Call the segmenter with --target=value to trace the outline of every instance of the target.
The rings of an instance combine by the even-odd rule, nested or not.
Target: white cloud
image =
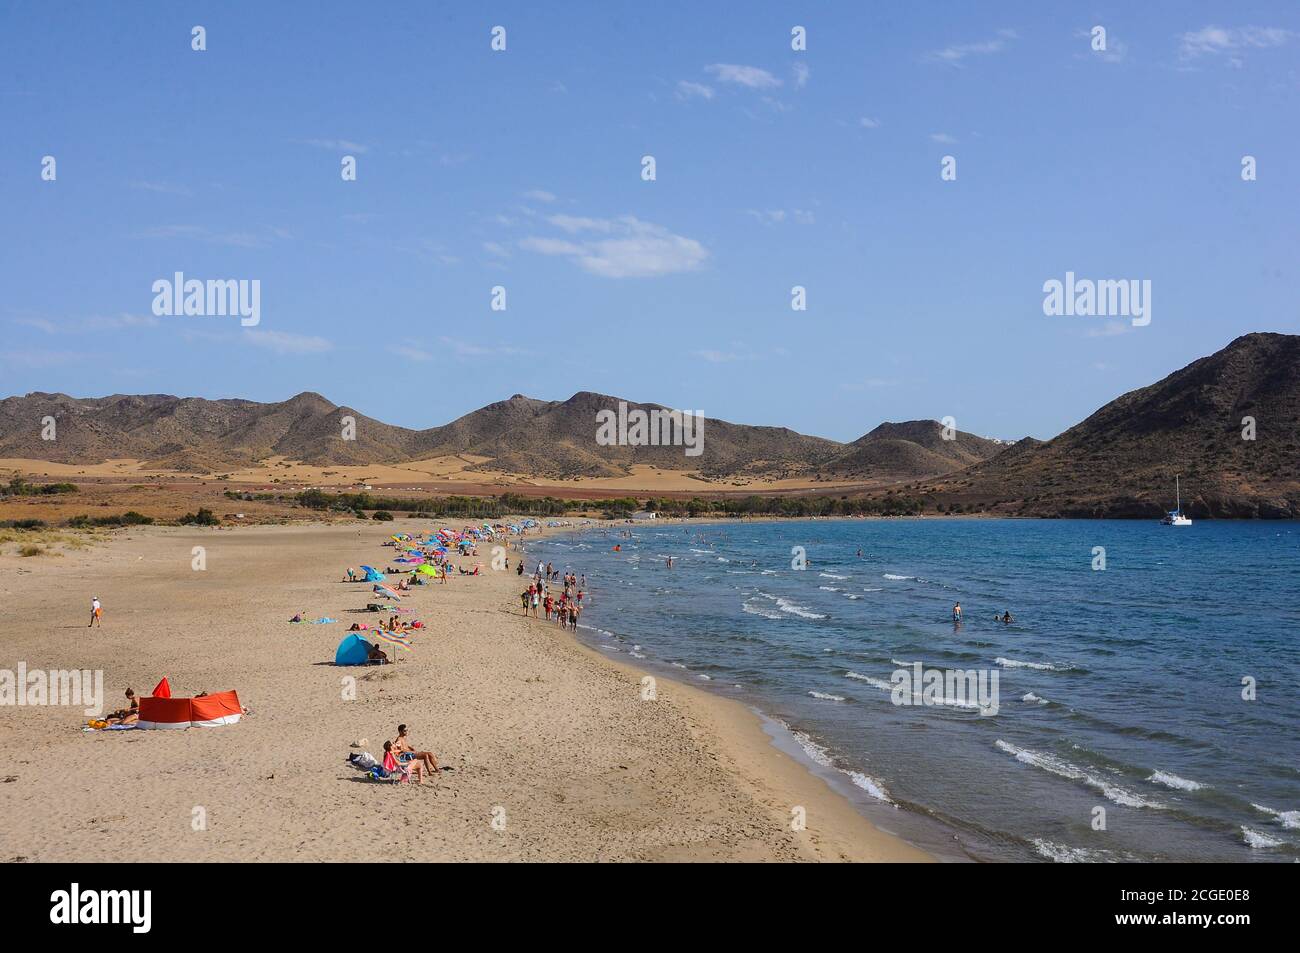
[[[946,133],[939,132],[937,133],[930,133],[929,138],[933,141],[942,144],[956,144],[958,140],[954,137]]]
[[[733,352],[727,352],[706,349],[691,351],[692,355],[711,363],[728,363],[738,361],[751,359],[753,355],[744,355]]]
[[[612,219],[599,219],[557,215],[548,217],[549,222],[570,234],[593,233],[602,237],[576,240],[531,236],[519,242],[520,248],[542,254],[567,257],[589,273],[611,278],[652,277],[697,270],[710,255],[700,242],[673,233],[665,227],[642,221],[630,215]]]
[[[750,66],[733,64],[712,64],[704,68],[720,82],[736,84],[755,89],[764,89],[782,86],[782,81],[767,71],[760,68]]]
[[[190,190],[184,187],[161,182],[145,181],[131,182],[131,189],[154,192],[164,194],[183,196],[191,195]]]
[[[873,129],[880,128],[881,122],[877,119],[867,117],[863,117],[859,120],[859,124],[863,127],[869,129]]]
[[[1180,53],[1185,58],[1194,58],[1202,55],[1229,54],[1233,61],[1240,62],[1239,56],[1233,55],[1250,48],[1269,48],[1283,46],[1296,36],[1294,31],[1281,28],[1248,26],[1239,28],[1226,28],[1210,25],[1197,30],[1184,33],[1180,36]]]
[[[334,346],[324,338],[271,330],[267,331],[250,329],[243,332],[244,337],[251,343],[257,346],[266,348],[280,354],[293,354],[297,355],[319,353],[331,350]]]
[[[345,139],[307,139],[302,143],[330,151],[365,154],[369,151],[369,146]]]
[[[16,369],[44,369],[90,360],[87,355],[69,351],[36,350],[5,351],[0,352],[0,364],[10,365]]]
[[[216,244],[254,249],[267,247],[274,239],[288,239],[292,234],[286,229],[270,226],[262,226],[259,232],[216,232],[204,226],[188,224],[170,224],[147,227],[136,235],[142,238],[173,239],[185,238],[201,240]]]
[[[94,315],[76,318],[64,318],[53,320],[44,318],[24,317],[14,319],[14,323],[35,328],[47,334],[55,335],[73,333],[120,330],[145,327],[156,327],[160,323],[154,315],[132,315],[125,312],[114,316]]]
[[[682,100],[688,100],[694,98],[709,100],[713,99],[715,94],[713,88],[707,85],[680,79],[676,87],[676,97]]]
[[[390,352],[410,360],[423,362],[433,359],[430,353],[417,348],[400,345],[396,345],[389,348]]]
[[[540,202],[547,203],[552,203],[556,201],[556,195],[548,191],[535,189],[523,193],[524,197]]]
[[[497,347],[488,347],[449,337],[440,337],[438,342],[453,352],[458,357],[508,356],[513,356],[525,353],[522,349],[507,346]]]
[[[810,77],[810,69],[804,62],[796,62],[793,67],[794,79],[795,88],[802,88],[806,86]]]
[[[942,49],[929,52],[925,55],[926,60],[960,66],[967,57],[992,55],[1005,51],[1008,46],[1008,41],[1018,39],[1018,35],[1014,30],[999,30],[996,39],[978,42],[951,45]]]
[[[482,243],[483,249],[491,255],[501,258],[505,258],[510,257],[511,253],[507,247],[496,241],[486,241]]]

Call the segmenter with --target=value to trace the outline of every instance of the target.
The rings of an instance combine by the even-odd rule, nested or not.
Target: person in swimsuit
[[[132,688],[128,687],[124,693],[129,703],[128,708],[115,711],[107,716],[105,720],[110,724],[131,724],[137,722],[139,717],[139,702]]]
[[[417,760],[406,763],[400,762],[394,749],[394,743],[390,741],[384,741],[384,755],[382,763],[385,770],[391,774],[404,774],[409,781],[413,774],[418,780],[423,785],[424,762]]]
[[[412,755],[410,759],[401,759],[420,762],[425,770],[435,772],[439,770],[436,760],[431,752],[423,751],[417,751],[410,742],[406,724],[399,724],[397,737],[393,742],[393,746],[399,754],[399,758],[406,754]]]
[[[102,627],[102,606],[97,596],[92,598],[92,610],[91,619],[88,628],[98,624]]]
[[[953,608],[952,613],[952,618],[954,622],[960,622],[962,619],[962,611],[960,603],[956,603]]]

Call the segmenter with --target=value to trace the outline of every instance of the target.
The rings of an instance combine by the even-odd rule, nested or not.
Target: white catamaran
[[[1182,513],[1181,508],[1180,479],[1176,475],[1176,506],[1175,510],[1168,512],[1161,521],[1162,525],[1179,526],[1191,526],[1193,521]]]

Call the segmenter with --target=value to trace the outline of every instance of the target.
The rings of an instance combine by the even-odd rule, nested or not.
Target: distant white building
[[[631,514],[631,519],[640,521],[641,520],[651,520],[657,518],[657,513],[653,511],[637,511]]]

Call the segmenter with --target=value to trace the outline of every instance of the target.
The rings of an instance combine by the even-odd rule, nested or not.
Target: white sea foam
[[[845,677],[865,682],[881,690],[888,692],[892,692],[893,686],[888,682],[878,678],[862,674],[852,671],[846,671]]]
[[[1049,704],[1047,700],[1030,692],[1022,697],[1022,701],[1028,703],[1032,703],[1040,705],[1044,705]]]
[[[809,691],[809,695],[818,699],[838,702],[842,702],[846,700],[845,697],[816,691]]]
[[[1243,825],[1241,829],[1244,842],[1253,849],[1268,849],[1282,846],[1283,841],[1261,832],[1250,829]]]
[[[818,575],[823,578],[829,578],[839,580],[844,580],[848,578],[847,576],[834,574],[830,573],[822,572]]]
[[[1251,806],[1257,810],[1269,815],[1278,821],[1282,827],[1289,829],[1300,829],[1300,810],[1284,811],[1280,811],[1252,802]]]
[[[861,591],[868,592],[876,592],[885,591],[880,587],[864,587]]]
[[[1024,668],[1047,671],[1070,671],[1074,666],[1050,663],[1034,662],[997,657],[994,663],[1006,668]]]
[[[1195,781],[1189,780],[1168,772],[1156,770],[1147,779],[1148,781],[1178,790],[1193,791],[1204,789],[1205,785]]]
[[[999,739],[995,743],[995,747],[1011,755],[1019,761],[1058,776],[1080,782],[1101,792],[1107,799],[1124,806],[1139,808],[1165,809],[1163,804],[1143,798],[1054,755],[1022,748]]]
[[[752,605],[748,600],[742,604],[742,609],[745,613],[757,615],[770,619],[779,619],[783,618],[782,614],[778,611],[765,608],[760,605]]]
[[[728,563],[730,562],[730,560],[724,557],[718,556],[720,557],[716,557],[717,561]]]
[[[790,729],[790,733],[810,760],[826,768],[841,771],[858,787],[873,797],[886,803],[894,804],[882,783],[860,772],[839,768],[825,748],[814,741],[804,732]]]
[[[846,597],[851,600],[860,600],[861,596],[853,594],[846,594]]]
[[[784,612],[804,618],[817,620],[826,618],[825,614],[821,614],[810,611],[808,607],[799,605],[783,598],[776,598],[776,605]]]
[[[712,680],[712,677],[706,674],[700,673],[697,677],[703,680]]]
[[[829,586],[819,586],[819,590],[825,591],[836,592],[842,591],[839,587]]]
[[[883,578],[897,581],[916,580],[914,576],[901,575],[890,573],[884,573]]]
[[[645,659],[646,657],[645,655],[635,651],[628,653],[634,658],[641,659]]]
[[[1115,862],[1109,852],[1102,850],[1098,850],[1055,844],[1045,840],[1036,838],[1032,842],[1040,855],[1058,863],[1082,863]]]

